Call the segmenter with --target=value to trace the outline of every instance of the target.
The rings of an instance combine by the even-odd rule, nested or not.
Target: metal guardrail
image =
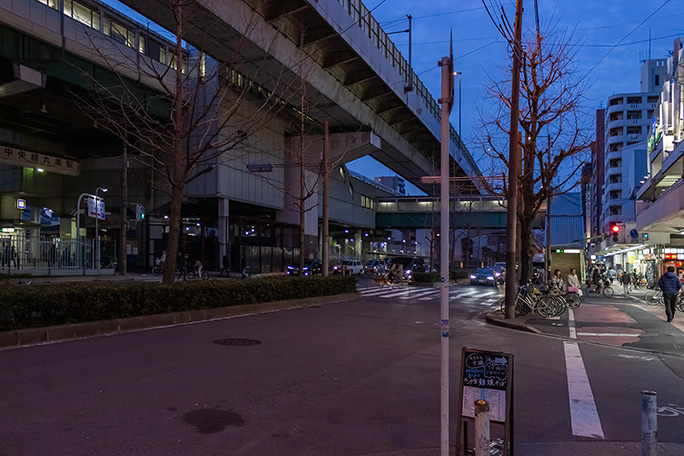
[[[114,269],[117,264],[116,251],[116,241],[100,241],[101,249],[101,263],[98,269],[95,260],[95,239],[84,239],[76,240],[53,237],[42,237],[38,239],[32,239],[23,232],[19,232],[12,234],[0,234],[0,272],[14,274],[25,272],[45,271],[49,274],[53,270],[69,270]]]

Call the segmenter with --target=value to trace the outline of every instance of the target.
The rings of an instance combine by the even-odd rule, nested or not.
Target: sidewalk
[[[612,298],[583,296],[581,305],[575,309],[570,309],[560,316],[546,319],[533,312],[507,320],[498,309],[491,311],[486,317],[488,323],[513,329],[614,346],[644,350],[675,355],[682,355],[681,347],[684,346],[684,314],[677,313],[672,323],[666,322],[664,306],[647,304],[643,298],[649,290],[635,290],[625,295],[621,288],[615,290],[615,294]]]

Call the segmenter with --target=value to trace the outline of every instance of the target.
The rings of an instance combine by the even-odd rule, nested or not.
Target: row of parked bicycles
[[[651,290],[644,295],[644,299],[648,304],[653,305],[659,305],[664,306],[664,299],[663,294],[661,290]],[[675,309],[680,312],[684,312],[684,294],[680,292],[677,296],[677,299],[675,303]]]
[[[515,300],[515,316],[525,315],[530,312],[534,312],[545,318],[550,318],[562,315],[566,312],[568,308],[574,309],[580,306],[581,302],[581,298],[578,292],[572,291],[565,291],[557,289],[546,289],[529,283],[528,285],[519,287]],[[502,299],[500,306],[500,311],[505,314],[505,299]]]

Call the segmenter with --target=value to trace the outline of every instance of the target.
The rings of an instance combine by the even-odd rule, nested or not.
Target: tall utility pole
[[[323,234],[322,245],[322,274],[324,277],[328,276],[329,262],[329,145],[329,125],[328,120],[324,120],[324,126],[323,162],[323,206],[322,210],[323,214],[322,227]]]
[[[509,141],[509,174],[507,220],[506,282],[505,291],[505,319],[515,319],[515,298],[517,290],[516,269],[517,214],[517,203],[518,171],[520,167],[520,160],[517,152],[518,146],[519,101],[520,77],[522,51],[521,40],[521,30],[523,10],[523,0],[516,0],[515,31],[513,47],[511,106]]]
[[[546,240],[545,263],[545,282],[549,283],[548,282],[550,277],[550,245],[551,240],[550,235],[551,234],[550,227],[550,213],[551,195],[550,191],[552,187],[551,186],[551,178],[548,183],[549,191],[547,196],[546,205]],[[547,148],[548,148],[547,170],[551,169],[550,168],[551,157],[550,134],[547,137],[548,144]]]
[[[128,226],[127,217],[128,195],[127,189],[128,171],[127,146],[124,141],[122,149],[122,165],[121,188],[121,199],[120,222],[119,251],[119,261],[118,259],[119,274],[123,276],[127,274],[127,261],[126,243]]]
[[[441,339],[440,348],[441,400],[441,456],[448,456],[449,448],[449,308],[448,304],[449,290],[449,176],[449,129],[450,125],[449,117],[454,101],[453,47],[450,47],[450,57],[443,57],[438,64],[442,70],[442,96],[439,101],[441,105],[441,161],[440,216],[441,220],[440,233],[440,327]]]

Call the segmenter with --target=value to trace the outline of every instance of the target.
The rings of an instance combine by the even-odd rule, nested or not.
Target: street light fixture
[[[461,131],[462,133],[461,126],[461,92],[461,78],[462,72],[458,71],[459,72],[454,72],[455,75],[458,75],[459,85],[458,103],[459,103],[458,107],[459,111],[458,124],[458,134],[460,138],[461,136]]]

